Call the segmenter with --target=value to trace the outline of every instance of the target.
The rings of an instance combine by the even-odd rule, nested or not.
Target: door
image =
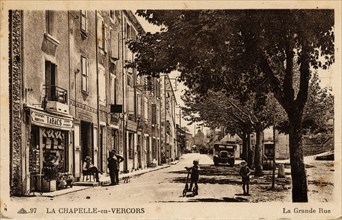
[[[56,88],[57,80],[57,66],[53,63],[49,61],[45,61],[45,90],[48,100],[55,101],[57,100]]]

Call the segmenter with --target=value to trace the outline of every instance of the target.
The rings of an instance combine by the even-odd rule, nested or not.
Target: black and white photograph
[[[86,1],[6,1],[1,1],[1,80],[0,217],[6,219],[294,219],[338,219],[342,217],[341,204],[341,111],[341,1]]]

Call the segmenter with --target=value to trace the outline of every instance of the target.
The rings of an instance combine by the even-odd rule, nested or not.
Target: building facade
[[[162,79],[140,76],[132,64],[129,69],[126,65],[134,63],[134,55],[128,48],[126,42],[137,37],[144,30],[132,12],[124,10],[92,11],[79,11],[9,11],[9,21],[10,57],[9,61],[10,97],[10,183],[11,195],[26,195],[35,190],[42,190],[45,184],[44,171],[49,163],[53,163],[57,173],[70,173],[75,177],[75,181],[81,181],[82,167],[85,157],[90,156],[100,171],[107,173],[107,160],[109,151],[114,149],[126,159],[120,167],[121,172],[131,172],[148,167],[155,160],[162,164],[161,155],[162,126],[161,121],[163,100],[161,92]],[[174,124],[174,118],[175,98],[173,92],[168,113],[169,124]],[[171,126],[169,133],[174,134],[175,126]],[[168,142],[175,142],[175,135]],[[50,192],[56,187],[49,187]],[[175,150],[170,147],[170,153]]]
[[[178,153],[177,150],[176,118],[176,106],[177,104],[175,96],[174,90],[171,79],[167,74],[163,74],[160,78],[161,92],[161,100],[162,98],[161,107],[161,120],[162,124],[161,137],[161,156],[162,162],[169,162],[175,160]]]

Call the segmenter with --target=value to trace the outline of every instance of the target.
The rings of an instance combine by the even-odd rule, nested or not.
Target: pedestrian
[[[243,194],[245,195],[249,195],[249,185],[250,177],[249,177],[251,172],[246,162],[247,161],[242,161],[241,164],[240,172],[239,173],[242,178],[242,182]]]
[[[95,176],[96,182],[99,182],[99,173],[102,174],[102,172],[100,172],[97,168],[97,167],[92,164],[92,160],[90,156],[86,156],[85,161],[83,165],[83,174],[87,173],[92,174],[96,175]]]
[[[111,182],[110,186],[111,185],[116,185],[116,172],[118,168],[117,169],[117,164],[116,157],[114,160],[114,155],[116,154],[112,151],[110,151],[109,154],[109,156],[107,160],[108,162],[109,173]]]
[[[191,173],[190,181],[191,179],[189,191],[192,191],[192,186],[194,185],[193,193],[194,195],[198,195],[198,188],[199,172],[199,162],[198,160],[194,160],[193,162],[193,166],[191,167],[185,167],[189,173],[190,171]]]
[[[124,158],[121,156],[117,154],[115,149],[113,149],[112,151],[111,149],[110,156],[112,158],[108,158],[108,167],[111,166],[109,169],[110,169],[111,185],[118,185],[119,183],[119,177],[120,163],[124,161]],[[110,161],[110,166],[109,164]]]

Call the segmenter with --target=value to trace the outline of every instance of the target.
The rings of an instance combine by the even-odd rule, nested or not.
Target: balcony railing
[[[48,101],[56,101],[65,104],[67,104],[68,96],[68,91],[60,87],[52,85],[44,85],[43,87],[45,95],[45,100]]]

